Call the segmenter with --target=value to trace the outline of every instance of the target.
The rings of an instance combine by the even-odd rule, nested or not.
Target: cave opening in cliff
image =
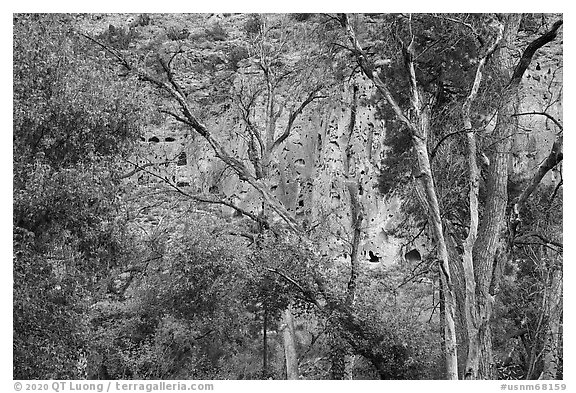
[[[406,253],[405,256],[405,260],[410,263],[416,262],[420,262],[422,258],[420,252],[416,249],[412,249],[412,250]]]
[[[187,164],[187,157],[186,152],[181,152],[178,156],[177,161],[177,165],[179,166],[183,166]]]
[[[369,250],[368,254],[369,258],[369,262],[374,263],[379,263],[381,259],[381,258],[372,252],[372,250]]]

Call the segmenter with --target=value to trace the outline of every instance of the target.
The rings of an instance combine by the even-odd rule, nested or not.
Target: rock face
[[[373,92],[371,83],[359,77],[355,82],[343,88],[338,98],[320,102],[305,110],[295,123],[292,132],[271,160],[270,189],[294,216],[311,226],[331,228],[324,236],[323,248],[325,253],[344,259],[348,257],[351,228],[350,198],[346,185],[347,180],[357,182],[359,199],[365,217],[360,256],[370,265],[392,262],[399,257],[399,241],[388,234],[398,221],[400,201],[397,197],[386,202],[377,191],[377,178],[386,149],[382,142],[385,130],[383,121],[376,119],[373,106],[366,103]],[[136,181],[141,184],[161,181],[165,179],[194,193],[218,194],[232,200],[244,209],[258,214],[263,204],[258,193],[239,179],[216,158],[203,140],[175,123],[168,123],[163,127],[149,130],[141,137],[139,153],[135,159],[140,166],[153,162],[161,163],[136,176]],[[247,162],[247,145],[242,136],[242,127],[235,123],[235,119],[224,117],[207,123],[234,156],[241,157]],[[344,167],[349,149],[348,177]],[[285,124],[288,115],[284,115],[277,123]],[[351,108],[353,104],[356,108],[353,123]]]
[[[563,34],[561,30],[558,37],[552,42],[537,51],[531,64],[524,76],[520,98],[519,113],[540,113],[545,112],[561,123],[563,115]],[[531,175],[544,160],[548,154],[557,135],[561,130],[554,122],[541,114],[518,116],[518,133],[515,137],[513,143],[511,164],[513,173],[521,178]],[[560,168],[556,167],[543,180],[543,184],[557,184],[560,180]],[[522,47],[526,46],[536,35],[524,33],[520,38]]]
[[[269,182],[270,189],[294,216],[307,226],[321,229],[321,241],[324,253],[344,262],[349,257],[352,234],[350,200],[347,182],[355,182],[364,216],[360,254],[366,265],[373,268],[400,260],[413,249],[419,249],[424,255],[429,245],[425,238],[404,248],[402,239],[395,238],[390,232],[403,220],[400,213],[401,200],[397,197],[385,198],[378,193],[377,182],[381,163],[387,150],[383,143],[386,131],[384,122],[376,118],[376,111],[369,101],[374,92],[373,84],[358,76],[328,98],[309,105],[297,119],[289,136],[271,158]],[[174,122],[168,122],[163,127],[149,130],[142,136],[138,165],[144,165],[150,162],[163,163],[148,168],[151,173],[140,173],[136,180],[142,184],[165,179],[193,193],[216,194],[229,199],[248,211],[258,214],[262,207],[262,201],[258,193],[242,181],[216,158],[203,139]],[[524,78],[520,100],[520,113],[545,111],[558,120],[562,119],[562,36],[538,53]],[[559,130],[553,122],[541,115],[521,115],[517,117],[519,133],[515,135],[510,163],[513,175],[529,177],[546,156]],[[245,130],[237,116],[225,115],[205,122],[231,154],[242,159],[250,167]],[[285,112],[278,120],[278,135],[289,119]],[[555,171],[546,177],[545,182],[551,184],[558,182],[559,173]],[[536,36],[519,37],[526,42]],[[264,117],[264,109],[259,107],[260,116]]]

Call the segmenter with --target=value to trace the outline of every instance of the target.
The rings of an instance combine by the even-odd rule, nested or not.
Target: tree
[[[178,70],[179,54],[189,55],[180,48],[172,52],[158,51],[157,58],[160,70],[129,60],[122,51],[99,39],[86,35],[84,36],[104,49],[120,64],[125,71],[154,86],[177,104],[179,112],[166,109],[160,110],[196,132],[206,140],[218,159],[233,170],[241,181],[247,182],[259,193],[267,211],[249,212],[227,200],[192,196],[195,200],[213,203],[220,203],[230,207],[258,222],[262,228],[272,230],[278,237],[282,232],[279,226],[273,223],[269,210],[282,219],[289,230],[304,242],[306,248],[317,249],[307,237],[300,222],[296,219],[283,202],[282,198],[276,197],[270,188],[268,176],[271,156],[290,135],[295,121],[314,100],[322,98],[319,94],[325,83],[317,79],[321,69],[310,67],[308,60],[313,58],[315,64],[321,65],[323,51],[315,58],[307,55],[297,61],[286,56],[284,46],[295,43],[282,36],[283,32],[276,27],[269,27],[258,18],[254,18],[255,28],[249,31],[255,35],[252,50],[256,55],[256,78],[252,74],[249,83],[241,76],[239,82],[237,104],[244,120],[249,145],[248,154],[252,167],[248,166],[243,160],[226,149],[212,130],[200,122],[194,113],[195,97],[182,85]],[[281,134],[277,136],[277,125],[286,106],[288,95],[295,92],[304,97],[302,102],[290,110]],[[260,102],[263,103],[264,120],[261,126],[253,119],[255,112],[260,111]],[[294,353],[290,346],[290,340],[286,340],[287,353]],[[280,35],[280,40],[271,39],[272,33]],[[286,315],[286,326],[290,326],[289,317]],[[313,48],[305,48],[310,53],[314,53]],[[289,369],[296,369],[294,363]],[[352,276],[358,274],[354,270]]]
[[[303,41],[303,36],[308,30],[301,25],[291,29],[286,29],[286,25],[291,22],[286,15],[277,19],[264,15],[254,15],[246,22],[245,27],[248,38],[248,59],[256,64],[244,70],[239,76],[234,100],[244,124],[249,156],[256,178],[271,184],[271,175],[272,165],[278,167],[279,151],[286,139],[290,137],[295,123],[307,108],[316,100],[328,97],[320,94],[329,81],[325,80],[321,74],[325,66],[325,53],[318,45],[310,45],[310,35],[305,45],[298,45]],[[283,334],[287,373],[287,379],[298,379],[298,359],[296,355],[294,324],[290,309],[288,307],[282,314],[284,330]],[[290,206],[285,195],[280,195],[278,199],[285,207]],[[288,104],[295,101],[298,96],[303,96],[301,104]],[[264,207],[259,215],[266,216]],[[282,116],[285,110],[288,110],[287,116]],[[283,123],[281,130],[278,134],[278,127]]]
[[[39,15],[19,14],[14,16],[14,193],[13,197],[14,271],[14,377],[19,378],[83,378],[77,366],[84,356],[88,340],[88,328],[83,317],[87,307],[86,300],[95,290],[97,280],[107,275],[103,268],[123,263],[124,254],[120,243],[125,240],[121,220],[115,220],[119,190],[111,175],[116,169],[112,159],[126,151],[129,140],[139,131],[140,121],[147,119],[130,98],[131,82],[117,83],[109,68],[103,67],[97,57],[71,29],[74,19],[68,15]]]
[[[510,50],[517,33],[521,19],[519,15],[508,15],[500,22],[496,22],[498,34],[479,61],[470,93],[463,105],[464,130],[468,133],[468,156],[470,183],[470,198],[469,202],[470,220],[468,235],[464,245],[463,268],[466,288],[465,293],[468,353],[464,376],[473,379],[494,377],[489,321],[492,313],[493,295],[491,291],[499,276],[493,274],[497,250],[501,249],[503,225],[506,221],[508,165],[510,138],[514,131],[512,120],[516,112],[514,107],[519,90],[520,81],[536,50],[554,39],[562,22],[556,22],[549,31],[534,41],[527,47],[517,65],[513,67],[514,59]],[[427,101],[418,81],[415,63],[417,41],[413,32],[412,16],[408,16],[403,23],[407,26],[409,45],[402,43],[405,72],[408,83],[409,110],[407,115],[393,94],[374,63],[362,48],[348,17],[342,14],[338,20],[346,32],[354,56],[363,73],[372,81],[382,96],[391,107],[396,118],[404,123],[412,139],[414,152],[418,163],[418,177],[422,183],[425,195],[422,202],[427,208],[443,273],[443,290],[446,306],[444,339],[446,343],[447,374],[449,379],[458,379],[456,347],[455,314],[455,295],[450,275],[449,260],[437,195],[427,149],[427,135],[429,135],[431,98]],[[500,88],[496,115],[498,119],[491,136],[495,141],[492,145],[485,200],[484,213],[479,225],[478,199],[479,175],[475,142],[476,134],[471,132],[470,107],[476,95],[486,60],[492,55]],[[539,172],[544,172],[559,161],[554,153]],[[453,20],[477,33],[472,25],[460,20]],[[543,177],[537,174],[533,182],[537,184]],[[478,36],[480,43],[484,44],[486,40]],[[527,188],[527,195],[532,187]]]
[[[381,79],[374,65],[368,59],[358,40],[354,31],[350,24],[346,15],[342,14],[339,18],[341,24],[345,31],[352,46],[352,50],[364,74],[371,79],[393,109],[397,117],[406,124],[412,140],[414,151],[418,161],[419,177],[425,193],[427,206],[435,241],[438,247],[438,256],[442,273],[441,277],[446,306],[445,321],[446,363],[448,379],[458,379],[457,368],[455,317],[455,301],[452,286],[448,257],[448,252],[443,232],[439,206],[432,175],[428,153],[427,142],[429,116],[420,97],[421,93],[418,88],[413,60],[414,50],[411,45],[405,48],[406,65],[409,76],[410,85],[412,118],[407,117],[394,98],[385,82]]]

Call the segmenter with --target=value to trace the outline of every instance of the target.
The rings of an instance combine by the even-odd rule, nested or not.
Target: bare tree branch
[[[551,29],[530,43],[524,51],[515,69],[509,85],[518,84],[522,78],[524,73],[530,64],[534,55],[537,50],[553,40],[557,37],[558,31],[563,24],[563,20],[557,20],[553,25]]]
[[[533,245],[542,246],[547,248],[555,252],[560,254],[562,250],[563,249],[558,249],[551,246],[545,242],[523,241],[515,239],[513,244],[524,245]]]
[[[484,44],[484,40],[482,37],[475,28],[471,24],[464,21],[460,19],[449,17],[442,14],[430,14],[431,17],[439,19],[448,21],[459,24],[465,27],[471,31],[479,42],[482,47]]]
[[[511,115],[514,117],[526,115],[541,115],[546,117],[555,123],[558,128],[562,131],[563,131],[563,125],[559,121],[549,114],[545,112],[537,112],[536,111],[532,112],[518,113]]]
[[[392,95],[386,83],[381,79],[372,62],[370,62],[365,52],[359,42],[354,31],[349,22],[347,14],[340,14],[338,19],[341,25],[346,31],[347,36],[352,46],[351,50],[363,72],[370,78],[388,102],[399,119],[406,124],[412,133],[417,133],[417,128],[406,115]]]
[[[169,161],[159,162],[152,162],[144,164],[139,166],[135,164],[131,163],[131,164],[135,166],[135,169],[125,174],[119,176],[115,179],[119,180],[123,179],[128,178],[139,172],[144,170],[149,167],[153,166],[157,166],[172,163],[176,161],[174,160],[167,160]]]
[[[451,132],[443,136],[440,140],[435,146],[430,154],[430,161],[433,161],[438,152],[438,151],[440,147],[445,141],[451,137],[461,134],[466,133],[475,133],[479,131],[477,130],[461,129],[463,130],[459,130],[452,132]]]
[[[188,125],[190,125],[192,124],[188,122],[188,120],[171,111],[161,109],[160,112],[163,113],[167,114],[171,116],[178,121]]]
[[[563,244],[553,240],[549,239],[542,235],[538,233],[534,232],[532,232],[524,234],[516,239],[516,240],[520,241],[525,239],[526,238],[531,237],[535,237],[543,241],[544,243],[553,245],[561,249],[563,248]]]
[[[250,240],[251,242],[251,244],[255,242],[256,238],[256,237],[254,234],[245,232],[238,232],[230,231],[226,233],[234,236],[238,236],[246,238]]]
[[[528,185],[520,195],[514,205],[514,216],[512,219],[516,227],[521,221],[521,210],[528,199],[540,183],[546,174],[563,160],[563,137],[562,133],[558,133],[555,141],[548,156],[540,166],[530,181]]]
[[[271,151],[275,150],[290,134],[293,124],[296,119],[302,112],[306,107],[309,104],[316,99],[327,98],[327,96],[315,95],[322,89],[322,85],[318,85],[309,93],[307,97],[294,112],[291,112],[285,129],[282,135],[281,135],[272,143]]]
[[[99,41],[92,37],[84,33],[80,33],[80,35],[95,43],[106,51],[114,56],[127,70],[131,70],[132,68],[128,62],[120,52],[114,48],[112,48]]]
[[[559,171],[560,179],[560,180],[556,186],[550,198],[549,199],[549,203],[551,204],[556,196],[560,188],[563,184],[562,171]]]
[[[164,62],[163,66],[170,83],[164,82],[153,76],[144,69],[134,67],[117,51],[98,41],[86,35],[83,35],[114,55],[119,62],[129,71],[138,76],[141,80],[149,82],[158,88],[167,92],[171,97],[177,101],[179,105],[186,124],[203,137],[209,144],[217,157],[232,168],[237,174],[240,179],[246,181],[260,193],[264,200],[284,221],[294,232],[298,233],[302,232],[296,220],[269,190],[267,186],[254,176],[248,169],[241,160],[232,156],[220,143],[212,134],[210,130],[195,117],[180,87],[174,79],[170,70]]]
[[[158,57],[158,61],[159,61],[169,80],[173,88],[178,92],[181,97],[186,97],[181,86],[178,84],[174,78],[174,74],[170,66],[172,59],[168,63],[164,62],[166,61],[159,56]]]
[[[250,102],[247,104],[244,103],[240,97],[239,106],[242,113],[243,119],[247,126],[248,131],[255,137],[258,142],[260,149],[260,154],[264,153],[265,147],[264,142],[260,134],[250,119],[250,110],[254,102],[255,98],[256,97],[252,96]]]
[[[196,194],[190,194],[177,185],[172,183],[168,179],[150,171],[143,169],[149,174],[160,179],[175,191],[180,194],[196,201],[204,203],[224,205],[233,209],[243,215],[248,217],[262,226],[263,228],[272,230],[276,234],[280,233],[275,228],[271,226],[269,222],[263,218],[241,208],[229,201],[208,196]]]

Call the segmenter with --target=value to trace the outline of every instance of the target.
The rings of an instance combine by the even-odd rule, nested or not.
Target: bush
[[[213,24],[213,25],[206,29],[206,36],[208,40],[213,41],[225,41],[228,37],[228,35],[224,28],[222,27],[220,23],[217,22]]]
[[[246,34],[248,37],[252,37],[257,36],[260,32],[260,30],[262,25],[262,21],[260,15],[256,14],[252,14],[246,21],[244,24],[244,30]]]

